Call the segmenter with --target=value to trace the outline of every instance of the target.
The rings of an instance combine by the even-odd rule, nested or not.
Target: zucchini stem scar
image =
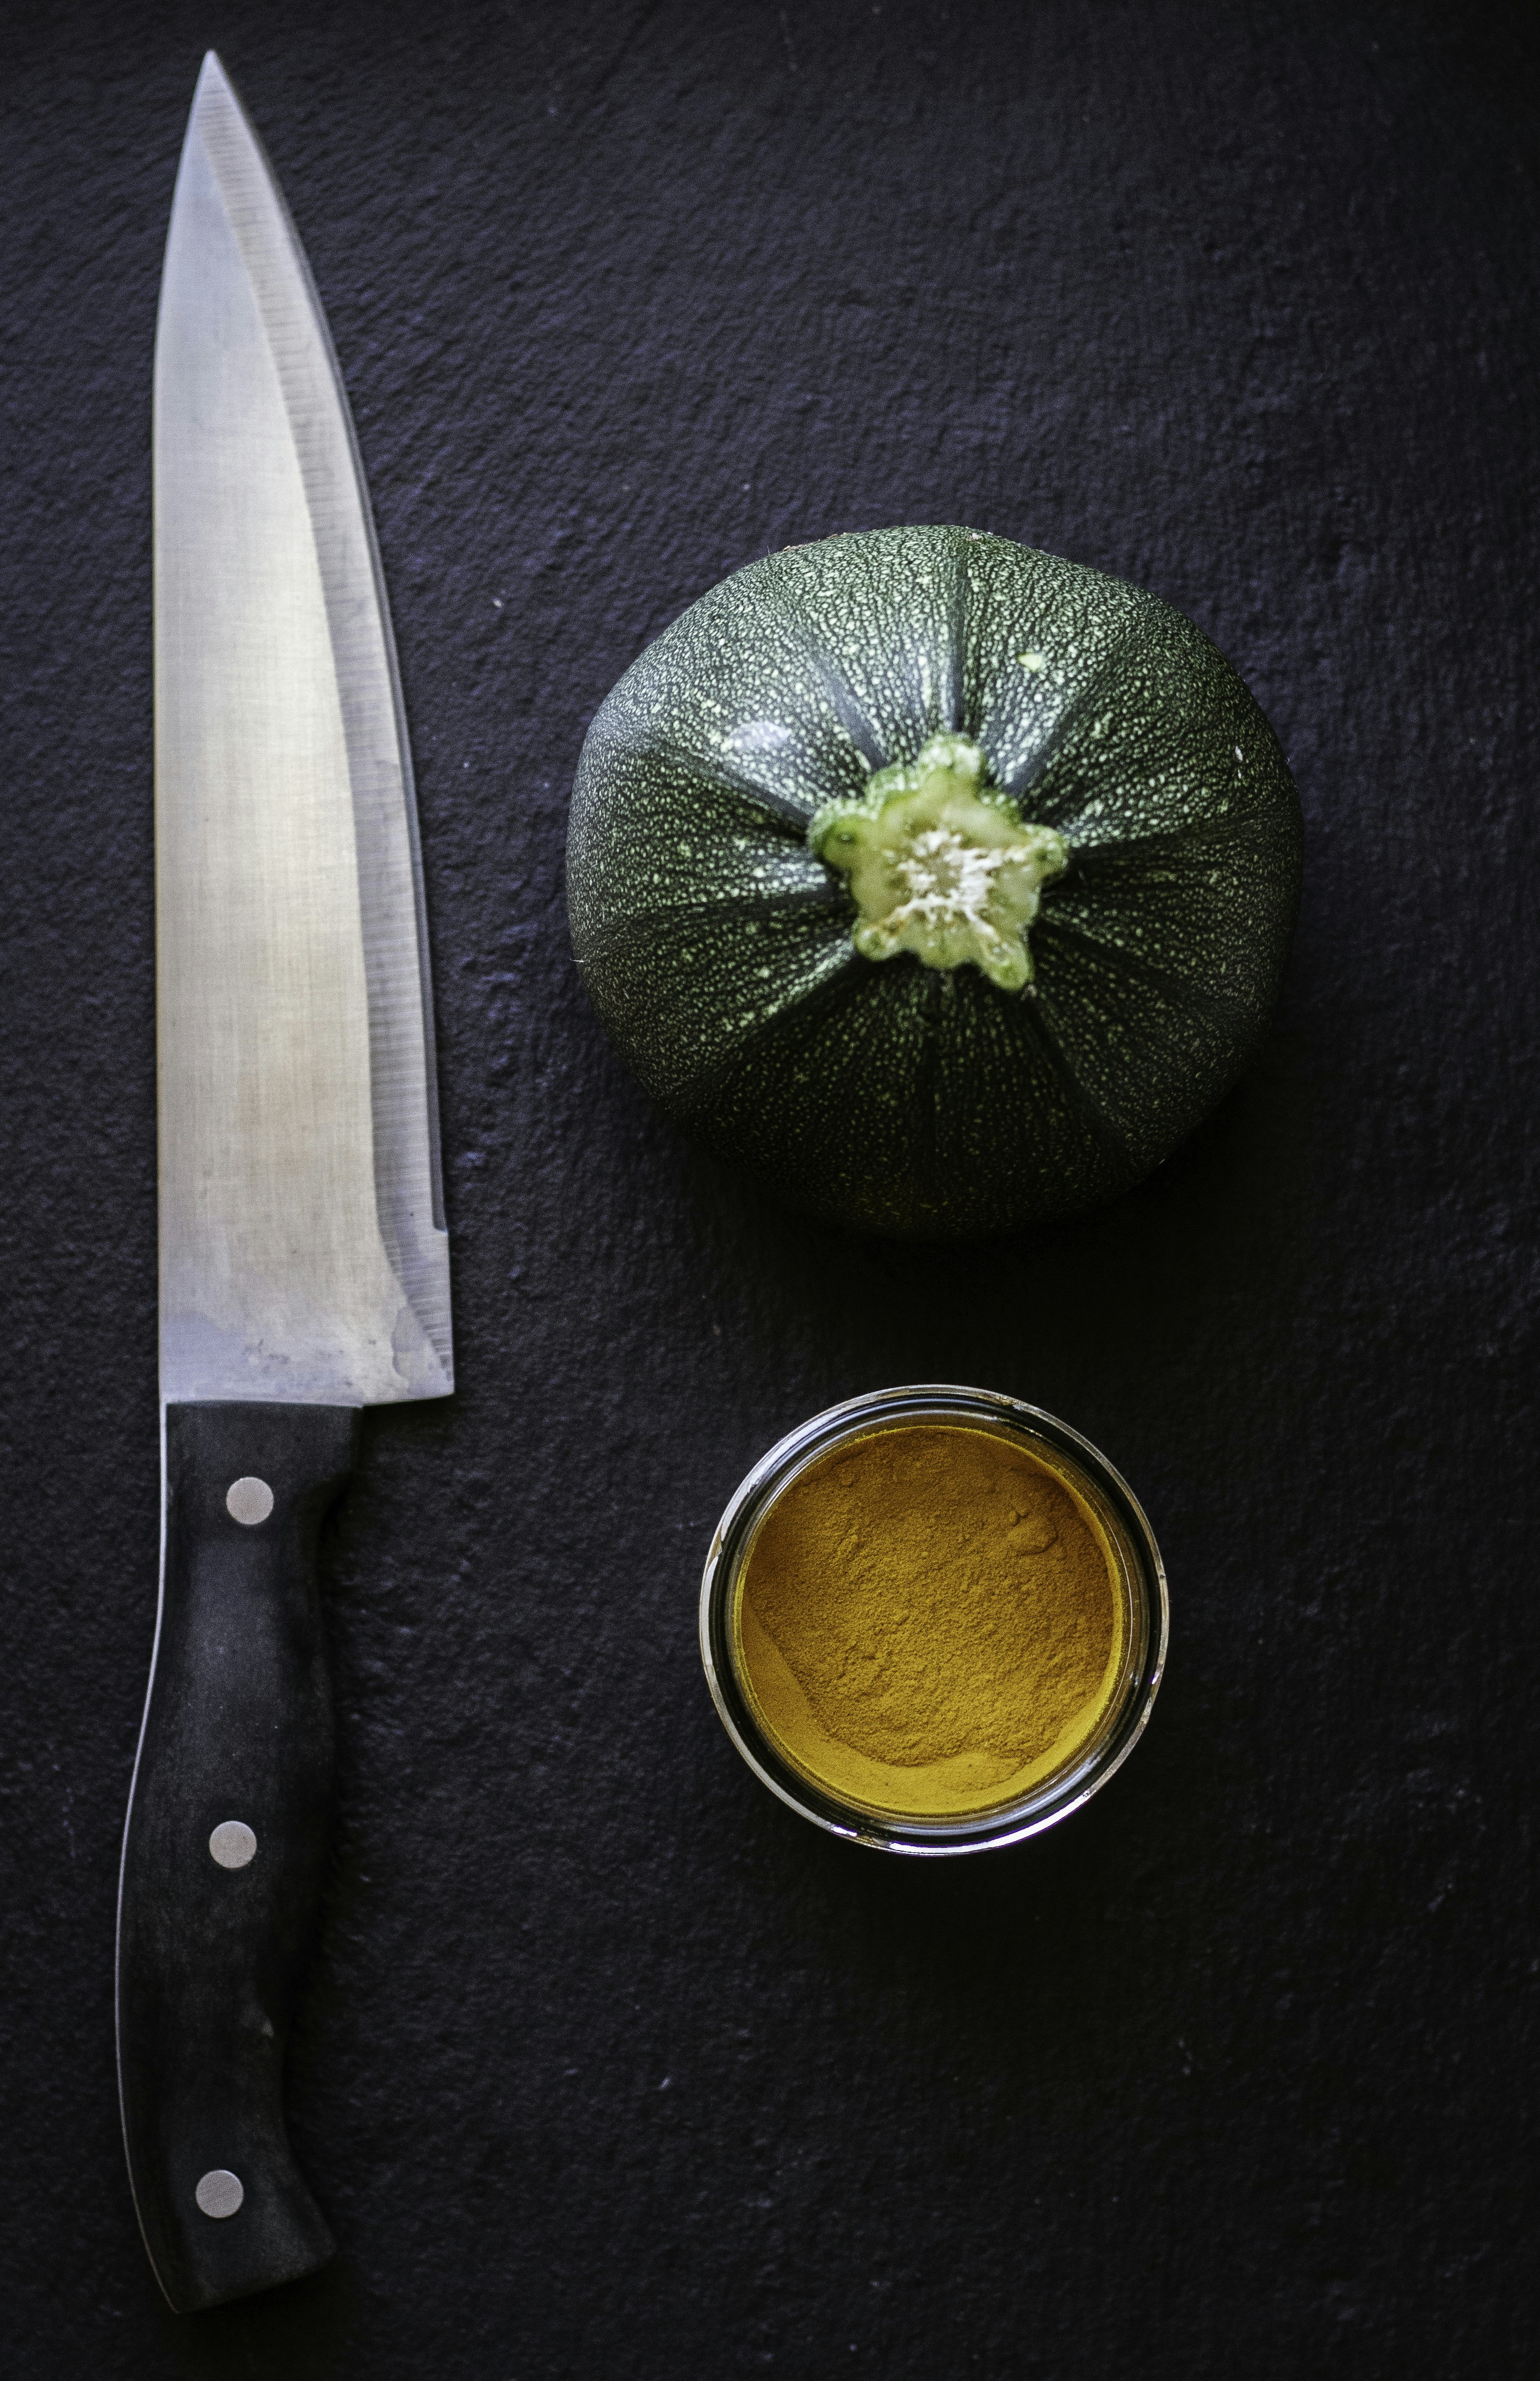
[[[1042,887],[1066,869],[1070,849],[1055,829],[1024,822],[1016,801],[990,784],[984,752],[965,735],[941,734],[929,739],[911,763],[897,763],[874,774],[859,798],[839,797],[820,807],[809,825],[808,842],[816,858],[847,875],[859,913],[850,939],[862,957],[880,961],[908,950],[925,966],[945,971],[973,963],[1002,990],[1021,991],[1034,977],[1027,934],[1039,910]]]

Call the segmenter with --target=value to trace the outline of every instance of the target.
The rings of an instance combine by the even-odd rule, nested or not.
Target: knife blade
[[[282,2096],[284,2045],[324,1873],[333,1728],[317,1577],[318,1532],[353,1467],[362,1406],[446,1395],[454,1385],[426,934],[410,758],[386,599],[352,421],[321,304],[277,184],[218,58],[209,53],[196,88],[173,198],[157,326],[154,385],[156,960],[163,1519],[160,1596],[151,1675],[125,1829],[119,1895],[116,2007],[120,2100],[131,2189],[152,2266],[173,2308],[191,2311],[294,2278],[326,2262],[335,2243],[288,2148]]]

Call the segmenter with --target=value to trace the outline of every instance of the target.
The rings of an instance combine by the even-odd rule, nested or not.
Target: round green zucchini
[[[593,720],[580,759],[570,816],[568,895],[578,966],[603,1023],[642,1082],[670,1113],[805,1212],[861,1229],[911,1239],[992,1234],[1079,1210],[1115,1195],[1158,1164],[1230,1085],[1254,1052],[1278,990],[1302,871],[1300,804],[1277,740],[1236,672],[1195,626],[1160,598],[1093,570],[976,531],[934,525],[837,536],[754,562],[701,597],[624,675]]]

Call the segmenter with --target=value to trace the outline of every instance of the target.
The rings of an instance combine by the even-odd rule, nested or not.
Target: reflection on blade
[[[233,92],[211,53],[198,86],[177,180],[162,293],[155,377],[156,808],[163,1397],[368,1403],[445,1394],[452,1386],[447,1261],[439,1184],[431,1019],[410,767],[385,598],[351,426],[320,304],[284,205]]]

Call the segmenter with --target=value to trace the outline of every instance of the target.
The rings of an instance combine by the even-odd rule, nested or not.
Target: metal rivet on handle
[[[233,1483],[226,1493],[226,1507],[233,1519],[246,1526],[255,1526],[265,1520],[273,1511],[275,1500],[272,1489],[265,1481],[254,1476],[243,1476]]]
[[[203,2174],[196,2186],[195,2196],[198,2206],[205,2216],[214,2219],[225,2219],[234,2216],[243,2204],[244,2188],[238,2176],[226,2169],[213,2169]]]
[[[214,1860],[222,1867],[230,1870],[240,1869],[250,1863],[257,1850],[257,1838],[251,1827],[241,1821],[230,1820],[222,1823],[214,1829],[209,1838],[208,1849]]]

